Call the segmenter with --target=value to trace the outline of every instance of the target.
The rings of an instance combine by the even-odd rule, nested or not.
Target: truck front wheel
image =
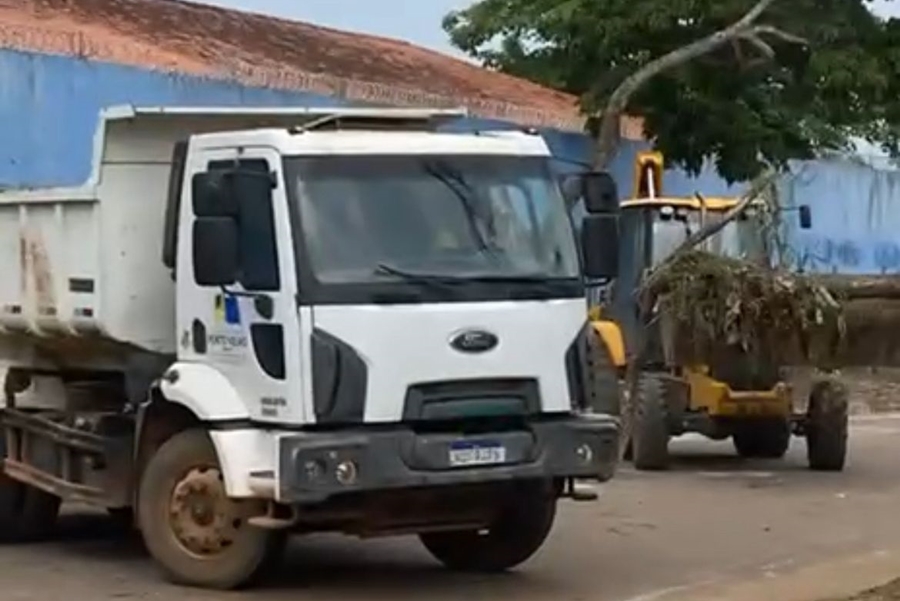
[[[269,565],[279,549],[280,538],[277,534],[250,526],[247,519],[264,512],[259,503],[228,499],[214,447],[204,430],[189,430],[177,434],[165,443],[150,459],[141,479],[138,502],[138,522],[146,547],[171,581],[185,585],[224,590],[233,589],[249,584]]]
[[[529,493],[503,508],[494,523],[481,531],[459,531],[424,533],[419,536],[426,549],[439,561],[450,569],[471,572],[502,572],[513,568],[525,562],[542,546],[552,527],[556,512],[556,498],[541,489]]]

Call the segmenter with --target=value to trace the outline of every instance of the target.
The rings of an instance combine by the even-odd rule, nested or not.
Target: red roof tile
[[[525,123],[579,130],[583,121],[574,97],[518,78],[483,69],[463,61],[398,40],[356,34],[260,15],[174,0],[0,0],[0,46],[30,51],[65,54],[156,69],[235,80],[252,85],[317,92],[365,102],[438,107],[467,106],[473,114]]]

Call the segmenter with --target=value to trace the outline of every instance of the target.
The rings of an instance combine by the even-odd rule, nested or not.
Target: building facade
[[[583,118],[573,97],[402,42],[171,0],[11,0],[0,5],[0,187],[69,186],[83,182],[90,172],[93,138],[101,109],[114,105],[247,106],[324,106],[369,105],[467,107],[473,117],[447,126],[454,129],[537,127],[550,145],[559,172],[581,171],[591,158],[592,141],[582,133]],[[781,201],[787,205],[810,204],[814,212],[813,230],[789,232],[788,242],[807,270],[895,274],[900,268],[900,172],[888,166],[874,166],[857,160],[835,159],[795,164],[781,184]],[[744,186],[729,186],[710,168],[694,178],[677,169],[666,169],[663,184],[668,195],[690,195],[699,190],[709,196],[738,195]],[[630,195],[635,154],[649,145],[631,134],[610,166],[624,196]]]

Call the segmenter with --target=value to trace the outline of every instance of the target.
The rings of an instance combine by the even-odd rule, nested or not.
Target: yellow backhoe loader
[[[693,432],[718,440],[732,438],[735,449],[743,457],[776,459],[786,455],[792,435],[806,436],[809,466],[814,470],[842,471],[846,456],[848,411],[846,389],[831,378],[814,382],[804,413],[795,412],[791,388],[784,380],[782,366],[751,361],[739,351],[717,358],[712,365],[678,365],[664,344],[658,324],[650,327],[641,322],[635,293],[645,273],[667,258],[689,235],[710,222],[719,219],[739,202],[735,198],[669,197],[663,195],[663,156],[657,152],[644,152],[636,157],[632,197],[621,202],[619,214],[619,274],[616,280],[605,287],[600,299],[591,306],[593,353],[598,370],[597,381],[606,381],[618,373],[620,388],[624,388],[622,379],[640,336],[647,336],[639,365],[629,366],[638,372],[622,419],[629,437],[624,441],[624,457],[632,459],[638,470],[661,470],[669,467],[669,441],[673,437]],[[750,210],[705,242],[706,251],[747,258],[759,257],[766,252]],[[800,228],[812,227],[809,206],[799,207]],[[597,399],[621,398],[606,391]]]

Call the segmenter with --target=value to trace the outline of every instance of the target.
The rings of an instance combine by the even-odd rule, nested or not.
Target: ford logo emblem
[[[481,353],[489,351],[496,347],[500,340],[493,334],[489,332],[478,330],[468,330],[457,335],[451,340],[450,345],[455,349],[464,353]]]

